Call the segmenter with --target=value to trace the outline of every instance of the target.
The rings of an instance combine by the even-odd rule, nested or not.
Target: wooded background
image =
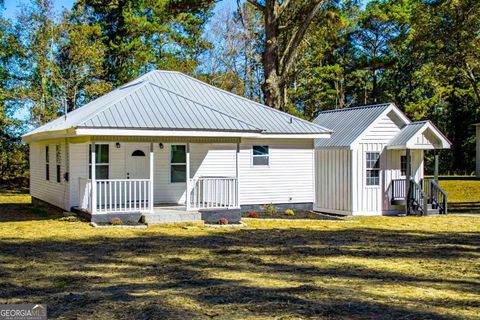
[[[413,120],[431,119],[453,142],[452,149],[442,153],[441,172],[469,174],[474,171],[475,141],[473,123],[479,122],[480,104],[480,0],[377,0],[365,2],[357,0],[239,0],[219,10],[215,0],[77,0],[71,10],[55,11],[51,0],[34,0],[24,4],[15,19],[0,18],[0,180],[18,179],[28,175],[28,147],[21,143],[21,134],[82,105],[124,83],[152,69],[178,70],[235,93],[310,120],[320,111],[375,103],[394,102]]]

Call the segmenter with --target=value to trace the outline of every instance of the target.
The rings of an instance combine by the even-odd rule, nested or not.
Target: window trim
[[[407,159],[406,155],[401,155],[400,158],[400,173],[401,177],[406,177],[407,169]],[[403,162],[405,165],[405,170],[403,170],[403,165],[402,167]],[[402,161],[404,158],[404,162]]]
[[[260,167],[258,168],[266,167],[270,167],[270,146],[268,145],[252,145],[251,152],[251,167]],[[254,148],[256,147],[260,147],[267,148],[268,152],[267,155],[255,155],[254,152]],[[267,164],[254,164],[254,158],[258,158],[261,157],[266,157],[267,159]]]
[[[187,144],[185,143],[173,143],[175,144],[170,144],[168,159],[169,159],[169,183],[172,184],[184,184],[188,181],[186,179],[189,177],[185,176],[185,180],[184,182],[173,182],[172,179],[172,166],[175,165],[184,165],[186,170],[187,164],[187,162],[183,163],[172,163],[172,152],[173,146],[185,146],[185,157],[187,153]],[[186,175],[187,175],[187,170],[184,171],[186,171],[185,175]]]
[[[61,183],[61,163],[62,159],[61,152],[61,146],[60,144],[56,144],[55,147],[55,153],[56,171],[56,181],[57,183]]]
[[[103,166],[107,166],[108,168],[107,172],[108,174],[107,180],[110,179],[111,174],[110,161],[110,144],[108,143],[95,143],[95,146],[99,146],[104,145],[108,146],[108,162],[106,163],[95,163],[96,167]],[[88,161],[87,167],[88,171],[87,175],[90,180],[91,178],[91,165],[92,160],[90,156],[91,154],[91,148],[92,144],[88,144],[87,148],[88,156],[87,154],[88,159],[87,163]],[[105,180],[103,179],[99,179],[96,174],[96,180]]]
[[[365,174],[365,178],[364,182],[366,187],[371,188],[379,188],[381,185],[381,152],[377,151],[366,151],[365,154],[365,171],[364,169]],[[368,166],[368,154],[377,154],[378,156],[377,160],[378,166],[378,168]],[[369,178],[373,178],[372,177],[368,177],[368,172],[370,171],[377,171],[378,173],[378,184],[369,184]]]
[[[45,165],[46,163],[45,170],[45,179],[46,181],[50,181],[50,165],[49,167],[50,162],[49,145],[46,145],[45,148]]]

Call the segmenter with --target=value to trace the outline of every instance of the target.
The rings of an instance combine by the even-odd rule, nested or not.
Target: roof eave
[[[331,134],[330,132],[322,133],[267,133],[256,130],[245,130],[241,131],[225,130],[199,130],[177,129],[169,129],[165,130],[153,129],[123,129],[101,128],[75,128],[75,135],[80,136],[97,136],[175,136],[186,137],[190,136],[195,137],[234,137],[257,138],[284,138],[305,139],[330,138]]]

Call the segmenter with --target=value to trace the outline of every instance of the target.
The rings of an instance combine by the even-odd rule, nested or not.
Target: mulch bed
[[[330,220],[334,221],[339,220],[344,220],[343,217],[323,214],[311,211],[307,211],[305,212],[297,212],[293,215],[287,215],[282,212],[279,212],[275,214],[267,214],[263,212],[257,212],[256,211],[257,215],[256,219],[278,219],[297,220],[301,219],[303,220],[307,219],[308,220]],[[242,218],[256,218],[249,216],[250,212],[242,213]]]

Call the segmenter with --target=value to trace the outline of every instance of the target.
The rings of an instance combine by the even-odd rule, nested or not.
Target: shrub
[[[252,211],[248,213],[248,217],[253,218],[258,218],[258,216],[257,212],[253,211]]]
[[[111,219],[111,224],[114,225],[122,225],[123,223],[123,222],[120,218],[116,217],[115,217]]]
[[[285,216],[286,215],[292,216],[296,214],[295,213],[293,209],[286,209],[284,212]]]
[[[59,221],[74,222],[75,222],[79,221],[77,217],[72,215],[71,216],[67,216],[60,218],[59,217]]]
[[[278,210],[278,208],[272,204],[266,204],[268,205],[264,205],[263,208],[264,209],[266,214],[271,216],[277,214]]]
[[[229,224],[228,223],[228,219],[224,217],[222,217],[217,220],[218,224],[223,225]]]

